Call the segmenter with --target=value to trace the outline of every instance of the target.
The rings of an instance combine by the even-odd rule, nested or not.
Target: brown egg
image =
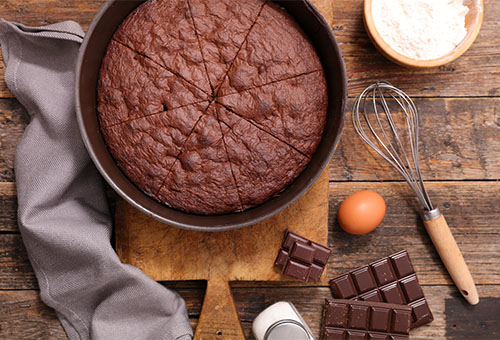
[[[382,196],[375,192],[365,190],[353,194],[346,198],[341,204],[338,210],[337,218],[340,225],[346,232],[357,235],[364,234],[372,231],[380,224],[384,217],[386,209],[386,205]]]

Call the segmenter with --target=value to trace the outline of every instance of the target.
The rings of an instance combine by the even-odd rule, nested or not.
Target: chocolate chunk
[[[364,301],[333,299],[335,300],[326,300],[325,306],[323,311],[322,330],[322,340],[366,339],[395,339],[400,340],[405,339],[409,339],[409,335],[411,319],[411,306]]]
[[[284,240],[282,246],[282,248],[289,250],[295,242],[300,241],[304,243],[308,243],[309,240],[295,233],[288,230],[287,230],[285,234]]]
[[[309,277],[309,272],[310,268],[309,265],[303,264],[290,258],[288,258],[283,269],[283,273],[286,275],[293,277],[305,282]]]
[[[285,264],[288,258],[288,252],[282,249],[280,249],[278,256],[276,260],[276,265],[280,267],[283,267]]]
[[[331,253],[331,249],[328,248],[313,242],[309,243],[315,250],[314,257],[314,261],[323,265],[327,264]]]
[[[374,262],[366,266],[359,268],[330,280],[332,294],[335,298],[379,302],[385,302],[394,304],[407,305],[412,307],[412,318],[411,329],[433,321],[433,316],[426,300],[407,251],[404,250],[392,255]]]
[[[331,249],[311,241],[291,231],[287,230],[284,237],[282,244],[275,262],[275,265],[283,269],[283,274],[293,277],[302,281],[319,281],[326,265],[329,257],[331,253]]]
[[[290,257],[301,261],[308,264],[312,264],[314,256],[315,250],[314,248],[302,242],[295,242],[292,246],[289,255]]]

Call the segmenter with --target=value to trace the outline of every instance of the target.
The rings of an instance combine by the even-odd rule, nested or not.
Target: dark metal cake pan
[[[83,140],[94,163],[104,178],[117,193],[136,208],[166,224],[182,228],[205,231],[221,231],[245,227],[262,221],[280,212],[303,195],[319,177],[328,164],[340,139],[345,119],[345,108],[347,96],[347,81],[345,67],[339,47],[329,25],[318,11],[308,0],[284,1],[275,1],[292,15],[309,37],[319,54],[325,73],[328,89],[328,103],[327,120],[322,140],[306,169],[278,196],[258,206],[242,212],[219,215],[199,215],[182,212],[159,203],[138,189],[120,170],[107,149],[100,132],[97,111],[97,85],[101,61],[113,34],[123,20],[138,6],[145,1],[126,1],[112,0],[105,3],[91,23],[80,50],[76,67],[76,112]]]

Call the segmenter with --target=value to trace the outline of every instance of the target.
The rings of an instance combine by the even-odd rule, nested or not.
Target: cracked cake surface
[[[326,111],[328,105],[325,81],[322,70],[309,73],[285,80],[272,83],[233,94],[216,98],[218,102],[260,127],[267,132],[296,149],[305,155],[311,157],[321,139],[326,116],[317,113]]]
[[[293,179],[297,177],[307,164],[309,159],[291,147],[242,118],[222,107],[215,104],[215,108],[220,122],[228,155],[243,208],[248,208],[263,203],[286,187]]]
[[[209,80],[213,90],[217,89],[239,51],[251,28],[257,19],[264,2],[259,0],[188,0],[193,20],[196,33],[198,37]]]
[[[290,15],[271,1],[256,0],[148,0],[132,12],[117,29],[102,61],[98,84],[98,113],[101,131],[110,152],[121,170],[137,187],[158,201],[173,208],[196,214],[220,214],[241,211],[257,206],[279,195],[306,167],[321,140],[324,128],[328,103],[326,80],[317,53],[307,37]]]
[[[150,0],[142,4],[127,17],[114,34],[113,39],[125,45],[178,75],[207,93],[211,94],[211,89],[206,72],[203,65],[203,60],[190,11],[189,6],[186,0]]]
[[[188,138],[210,103],[204,102],[183,107],[143,117],[101,129],[110,151],[120,167],[130,179],[149,195],[156,195],[168,172],[175,162]]]
[[[111,40],[106,55],[103,60],[98,85],[98,112],[103,113],[99,115],[101,127],[105,127],[150,114],[164,111],[203,101],[209,100],[210,96],[188,82],[117,42]]]

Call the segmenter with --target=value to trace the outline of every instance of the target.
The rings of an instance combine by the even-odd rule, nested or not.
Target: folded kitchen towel
[[[110,243],[112,225],[101,178],[92,163],[83,144],[77,124],[74,107],[74,65],[84,33],[79,25],[71,21],[35,28],[0,20],[0,41],[6,68],[5,77],[8,87],[27,110],[31,118],[17,149],[15,168],[19,205],[18,220],[24,243],[39,283],[42,300],[56,311],[70,340],[148,340],[185,340],[193,337],[184,302],[180,296],[149,278],[137,268],[121,263]]]

